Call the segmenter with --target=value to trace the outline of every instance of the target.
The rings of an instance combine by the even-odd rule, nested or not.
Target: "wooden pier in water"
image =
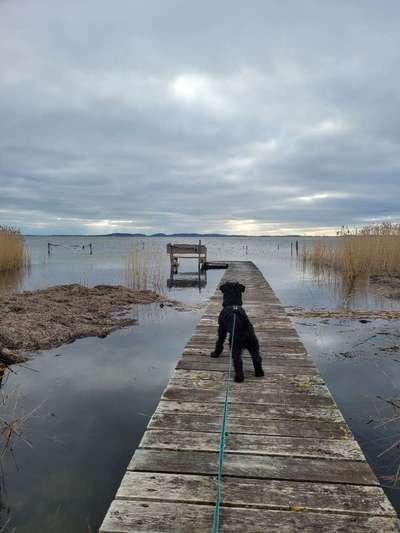
[[[185,243],[181,244],[173,243],[175,244],[169,243],[167,245],[167,254],[169,254],[170,258],[171,271],[177,271],[179,264],[179,258],[188,258],[197,259],[198,263],[198,270],[201,270],[207,262],[207,250],[206,246],[201,244],[201,239],[198,244],[187,244]]]
[[[273,291],[256,266],[250,262],[231,262],[222,279],[239,281],[245,285],[244,306],[255,327],[260,342],[266,376],[255,379],[250,358],[245,355],[246,382],[232,385],[223,476],[220,532],[388,532],[400,531],[396,514],[343,418],[311,358],[307,353],[293,325]],[[229,362],[228,346],[219,360],[208,357],[215,344],[222,294],[216,290],[184,352],[124,476],[120,487],[100,529],[101,533],[144,532],[211,532],[214,506],[219,437],[222,420],[226,373]]]

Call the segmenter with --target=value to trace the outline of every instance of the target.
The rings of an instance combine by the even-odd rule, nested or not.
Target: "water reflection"
[[[23,285],[25,277],[30,274],[30,266],[25,267],[12,271],[4,271],[0,273],[0,293],[11,292],[16,291],[21,289]]]
[[[368,275],[364,274],[357,277],[348,277],[342,272],[325,265],[309,262],[300,257],[297,261],[297,266],[304,276],[311,280],[314,286],[327,289],[335,299],[335,307],[348,310],[366,307],[367,308],[371,307],[384,309],[391,306],[391,303],[381,294],[371,288]],[[393,306],[397,307],[394,301]]]
[[[199,292],[206,287],[207,283],[207,270],[199,268],[197,272],[178,272],[178,268],[172,267],[170,272],[170,276],[167,282],[167,287],[170,288],[176,287],[177,288],[198,288]]]
[[[12,454],[3,456],[2,467],[7,488],[7,506],[0,510],[0,530],[9,521],[5,531],[59,533],[96,531],[119,484],[124,471],[139,441],[179,356],[199,319],[201,311],[182,313],[172,309],[151,304],[144,320],[138,308],[133,311],[139,318],[139,325],[117,331],[105,339],[89,338],[37,354],[25,367],[15,366],[2,390],[4,395],[18,389],[18,414],[30,412],[37,406],[41,407],[24,425],[24,437],[32,444],[32,448],[20,439],[15,440]]]

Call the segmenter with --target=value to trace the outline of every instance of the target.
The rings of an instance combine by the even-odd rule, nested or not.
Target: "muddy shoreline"
[[[0,358],[5,366],[15,358],[15,363],[25,359],[30,353],[72,342],[77,339],[90,336],[105,337],[114,330],[135,324],[136,320],[126,315],[134,304],[158,304],[172,306],[177,304],[150,290],[133,290],[122,286],[100,285],[90,288],[77,284],[69,284],[50,287],[42,290],[28,291],[0,296]]]

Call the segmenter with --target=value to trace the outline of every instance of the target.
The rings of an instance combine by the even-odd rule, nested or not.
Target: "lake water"
[[[21,438],[14,437],[11,450],[4,453],[2,460],[0,525],[8,532],[88,532],[97,530],[119,484],[127,464],[139,442],[151,415],[183,349],[202,313],[202,308],[185,312],[151,305],[135,307],[132,312],[138,319],[138,324],[115,332],[105,339],[89,338],[40,353],[24,365],[15,366],[2,381],[2,417],[23,419]],[[381,452],[400,438],[400,425],[397,419],[385,424],[386,418],[396,417],[397,410],[384,399],[400,397],[400,352],[384,350],[400,344],[398,323],[376,320],[363,324],[358,321],[306,319],[295,317],[296,326],[307,348],[312,355],[352,430],[398,511],[400,507],[400,490],[392,487],[400,459],[397,446],[380,457]],[[169,238],[67,237],[27,237],[26,241],[32,258],[32,267],[28,274],[0,279],[0,290],[17,290],[43,288],[50,285],[78,282],[86,285],[130,283],[128,260],[132,249],[139,250],[155,274],[156,283],[170,298],[203,305],[214,291],[223,271],[208,271],[201,287],[166,287],[180,279],[196,281],[196,276],[184,275],[170,282],[169,261],[165,251]],[[303,271],[290,245],[294,238],[203,238],[202,242],[207,245],[209,260],[252,260],[257,264],[284,305],[311,308],[340,309],[343,305],[342,291],[337,286],[314,278],[311,273]],[[355,308],[400,309],[399,303],[384,299],[367,290],[356,293],[349,304]],[[180,265],[180,273],[197,270],[195,262],[187,260]],[[58,245],[48,257],[47,244],[49,240]],[[90,241],[93,245],[93,255],[88,254]],[[198,242],[187,237],[184,242]]]

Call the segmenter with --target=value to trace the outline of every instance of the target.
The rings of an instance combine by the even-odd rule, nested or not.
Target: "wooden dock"
[[[264,378],[254,378],[250,357],[245,357],[246,381],[240,384],[233,383],[229,413],[222,493],[220,531],[227,532],[389,532],[400,531],[396,514],[344,420],[311,358],[307,353],[283,307],[256,266],[250,262],[232,262],[224,274],[224,280],[237,280],[245,284],[244,307],[253,323],[260,341],[266,374]],[[127,470],[120,487],[100,529],[101,533],[144,532],[211,532],[215,495],[215,480],[225,387],[225,378],[229,357],[227,349],[218,360],[208,357],[216,340],[217,319],[221,306],[221,293],[217,289],[184,352]]]

